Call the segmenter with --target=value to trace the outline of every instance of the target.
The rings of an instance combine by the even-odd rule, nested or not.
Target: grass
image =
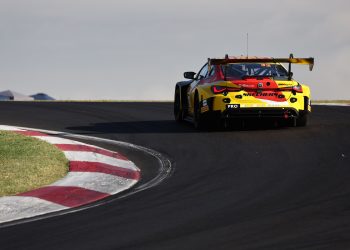
[[[42,186],[50,184],[59,179],[65,176],[68,171],[68,162],[63,153],[53,145],[43,141],[30,137],[17,134],[13,132],[0,131],[0,196],[11,195],[35,189]]]

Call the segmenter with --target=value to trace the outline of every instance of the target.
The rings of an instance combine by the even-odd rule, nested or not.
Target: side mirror
[[[293,76],[293,72],[289,72],[288,76],[288,80],[291,80]]]
[[[194,72],[184,72],[184,78],[189,79],[195,79],[195,77],[196,73]]]

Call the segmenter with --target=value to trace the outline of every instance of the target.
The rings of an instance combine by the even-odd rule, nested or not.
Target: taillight
[[[303,92],[302,87],[301,85],[295,85],[297,86],[293,86],[291,89],[290,87],[284,88],[279,88],[280,91],[294,91],[300,93],[302,93]]]
[[[297,92],[302,93],[303,92],[302,87],[301,85],[296,85],[298,86],[293,86],[293,90]]]
[[[220,94],[226,92],[236,92],[241,90],[241,88],[237,88],[231,87],[220,86],[216,85],[217,86],[213,86],[212,89],[213,93],[216,94]]]
[[[227,88],[223,86],[213,86],[212,89],[213,93],[216,94],[225,93],[223,92],[227,91]]]

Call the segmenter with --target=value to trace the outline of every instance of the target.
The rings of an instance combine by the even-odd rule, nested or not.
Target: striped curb
[[[61,150],[69,161],[69,171],[66,176],[50,185],[12,196],[0,197],[0,223],[27,218],[81,206],[91,203],[121,192],[130,188],[138,182],[140,178],[140,169],[132,162],[120,153],[111,151],[95,146],[68,139],[48,135],[40,132],[23,129],[11,126],[0,125],[0,130],[10,131],[42,140],[54,145]]]

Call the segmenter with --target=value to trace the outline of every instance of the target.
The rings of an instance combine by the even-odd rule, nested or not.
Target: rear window
[[[221,66],[224,74],[226,70],[226,77],[230,78],[241,79],[245,78],[246,77],[255,77],[253,76],[262,77],[267,77],[282,78],[286,78],[288,77],[288,73],[286,69],[281,65],[279,64],[265,64],[249,63],[245,63],[243,64],[229,64]]]

